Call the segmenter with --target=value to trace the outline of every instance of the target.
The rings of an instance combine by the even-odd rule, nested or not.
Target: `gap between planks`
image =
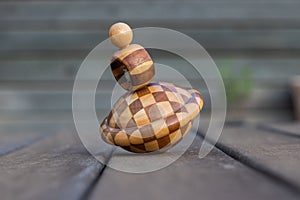
[[[239,162],[261,173],[266,176],[272,180],[276,181],[276,182],[281,184],[286,185],[290,188],[295,192],[299,194],[299,188],[288,181],[286,181],[284,177],[279,176],[271,171],[270,172],[267,168],[260,164],[253,161],[252,159],[233,149],[224,145],[217,144],[216,147],[230,157],[233,158]],[[88,199],[95,188],[101,177],[103,173],[106,168],[106,165],[104,165],[103,169],[101,169],[98,173],[97,171],[97,175],[87,187],[80,198],[81,199]],[[107,158],[108,162],[113,152],[112,150],[111,152]],[[196,135],[199,135],[196,137],[202,137],[201,133]],[[238,126],[234,125],[230,127],[240,127],[242,126]],[[242,127],[248,127],[243,125]]]
[[[300,195],[300,189],[298,185],[290,181],[285,177],[277,173],[271,169],[267,166],[258,162],[246,155],[242,152],[239,152],[238,149],[233,148],[229,145],[223,144],[218,141],[215,145],[216,148],[223,152],[230,157],[234,159],[248,167],[258,172],[276,182],[287,186],[295,193]],[[236,124],[229,127],[240,128],[252,128],[255,130],[261,130],[266,131],[272,134],[288,135],[289,136],[297,137],[297,135],[276,129],[265,126],[259,125],[253,125],[243,123],[236,125]],[[204,139],[204,134],[202,133],[203,132],[198,130],[197,135],[203,139]],[[207,140],[211,145],[211,140]]]
[[[97,199],[101,198],[108,199],[135,199],[139,198],[150,199],[183,199],[182,196],[188,199],[192,199],[191,196],[199,198],[199,194],[205,199],[218,199],[216,196],[228,199],[252,199],[256,197],[261,197],[256,199],[269,199],[265,196],[261,196],[266,190],[271,191],[272,195],[280,190],[285,190],[295,194],[289,187],[285,185],[273,181],[232,158],[215,147],[214,151],[204,159],[199,167],[196,157],[200,140],[203,141],[200,136],[197,136],[194,141],[197,145],[189,149],[189,153],[181,157],[180,161],[164,169],[156,171],[155,173],[134,175],[116,171],[109,168],[105,171],[97,187],[91,196],[91,199]],[[236,164],[230,163],[237,167],[233,170],[225,172],[217,167],[220,164],[224,164],[225,161],[231,160]],[[270,190],[266,189],[262,184],[265,181],[274,186]],[[220,152],[226,159],[218,159],[216,152]],[[254,180],[252,187],[247,186],[249,179]],[[240,182],[239,178],[244,176],[248,177]],[[228,177],[231,181],[225,184]],[[288,196],[283,196],[283,199],[288,199]],[[213,189],[213,191],[210,190],[210,183]],[[260,189],[265,188],[263,193]],[[276,195],[278,200],[281,197]],[[256,181],[261,184],[259,186]],[[210,166],[213,162],[213,166],[209,167]],[[121,156],[117,154],[116,157]],[[299,193],[295,195],[298,197]],[[258,180],[264,180],[261,182]]]
[[[84,199],[89,190],[101,175],[102,167],[105,165],[99,163],[89,154],[86,151],[79,139],[73,131],[71,132],[67,129],[61,129],[51,136],[53,137],[47,137],[47,139],[41,140],[30,145],[20,151],[14,151],[14,153],[0,158],[1,163],[4,164],[2,170],[3,181],[7,180],[3,186],[4,197],[3,198],[11,196],[18,197],[19,193],[11,193],[14,189],[10,189],[5,192],[5,187],[10,187],[12,182],[18,177],[22,176],[27,177],[19,181],[15,189],[24,190],[27,191],[23,195],[24,198],[31,199],[35,197],[43,196],[47,199],[51,199],[51,197],[56,197],[59,199]],[[105,164],[111,153],[108,149],[103,152],[104,160]],[[27,179],[33,181],[31,186],[24,184]],[[43,185],[43,183],[46,177],[50,184]],[[38,167],[37,171],[33,172],[35,167]],[[48,175],[43,173],[46,169]],[[56,193],[50,192],[54,190],[58,191]],[[58,177],[60,176],[66,176],[66,178]],[[53,178],[58,175],[57,179]],[[22,164],[21,168],[18,164]],[[64,189],[62,187],[64,183]]]
[[[296,132],[294,131],[289,130],[281,129],[277,127],[276,127],[275,123],[272,127],[272,124],[268,125],[267,123],[267,125],[263,124],[258,124],[256,127],[257,129],[266,131],[271,132],[282,135],[290,135],[288,136],[299,138],[300,136],[300,132]],[[300,128],[300,125],[297,126]],[[300,131],[300,129],[298,130]]]
[[[93,191],[96,187],[104,171],[107,167],[107,165],[105,164],[103,164],[103,168],[100,170],[98,174],[95,178],[90,184],[79,199],[80,200],[85,200],[90,199],[90,197]],[[109,155],[107,157],[106,162],[107,164],[110,160],[115,150],[115,147],[114,149],[110,151]]]

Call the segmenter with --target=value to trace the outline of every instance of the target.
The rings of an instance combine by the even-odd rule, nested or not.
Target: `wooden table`
[[[79,140],[77,133],[72,123],[50,124],[19,124],[12,125],[2,125],[0,135],[0,189],[1,199],[128,199],[219,199],[300,199],[300,136],[300,124],[263,124],[256,126],[252,126],[240,124],[230,124],[226,126],[216,146],[204,159],[198,159],[198,150],[203,140],[201,131],[199,131],[192,145],[181,158],[169,166],[158,171],[144,174],[131,174],[117,171],[103,165],[87,152]],[[117,155],[107,153],[107,159],[111,159]],[[147,160],[147,155],[140,157]]]

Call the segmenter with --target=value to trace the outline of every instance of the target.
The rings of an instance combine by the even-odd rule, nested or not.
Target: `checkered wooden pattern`
[[[114,54],[112,59],[111,66],[112,71],[115,78],[121,86],[125,89],[130,91],[134,91],[148,84],[153,78],[155,74],[154,65],[152,60],[150,56],[146,50],[141,46],[137,44],[132,44],[118,51]]]
[[[109,115],[102,123],[100,129],[102,137],[107,143],[113,144],[121,147],[129,151],[141,153],[157,151],[164,151],[178,143],[191,127],[193,121],[203,107],[203,99],[200,93],[194,89],[186,90],[172,84],[166,83],[151,83],[146,87],[135,92],[123,95],[116,103]]]

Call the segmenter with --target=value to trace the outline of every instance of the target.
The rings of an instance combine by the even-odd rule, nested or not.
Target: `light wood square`
[[[117,124],[120,128],[126,128],[127,124],[131,118],[132,116],[132,114],[128,106],[120,115],[118,119]]]
[[[178,130],[170,134],[170,137],[169,135],[171,142],[171,144],[174,144],[178,142],[182,137],[180,129],[178,129]]]
[[[157,107],[158,107],[161,114],[161,116],[165,117],[172,114],[173,113],[174,113],[172,106],[171,107],[170,102],[166,101],[162,102],[157,103]]]
[[[174,102],[178,102],[182,104],[184,104],[185,103],[180,94],[176,93],[174,93],[167,91],[166,94],[169,100]]]
[[[149,89],[151,92],[152,93],[162,91],[164,91],[162,87],[158,85],[153,85],[149,87]]]
[[[146,107],[155,103],[156,103],[156,102],[152,94],[149,94],[145,95],[141,97],[140,98],[141,104],[142,102],[143,107]]]
[[[134,119],[137,125],[140,126],[147,124],[151,123],[150,122],[150,120],[147,115],[144,109],[141,110],[134,115]]]
[[[131,134],[129,138],[130,143],[133,144],[142,144],[144,142],[142,138],[142,136],[139,130],[137,130],[132,133]]]
[[[145,146],[146,151],[154,151],[159,149],[159,146],[157,141],[155,139],[154,141],[148,142],[144,144]]]
[[[138,93],[133,93],[129,95],[125,98],[125,99],[128,104],[129,105],[137,99],[139,98],[137,94]]]
[[[125,132],[119,132],[114,138],[115,143],[120,146],[128,146],[130,145],[128,137]]]
[[[159,120],[157,121],[152,125],[155,135],[157,139],[161,138],[169,134],[169,130],[167,125],[164,120]]]

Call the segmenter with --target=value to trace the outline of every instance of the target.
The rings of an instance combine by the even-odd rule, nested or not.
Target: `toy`
[[[104,119],[100,127],[100,133],[104,141],[113,145],[119,146],[128,151],[138,153],[145,153],[157,151],[164,151],[177,144],[190,129],[195,118],[203,108],[203,99],[200,93],[193,89],[185,89],[170,83],[158,82],[160,83],[151,83],[155,73],[153,61],[147,51],[141,46],[137,44],[130,44],[133,36],[131,28],[127,24],[121,23],[116,23],[109,29],[109,36],[112,43],[121,49],[112,56],[111,67],[114,77],[122,87],[128,91],[116,102],[108,116]]]

